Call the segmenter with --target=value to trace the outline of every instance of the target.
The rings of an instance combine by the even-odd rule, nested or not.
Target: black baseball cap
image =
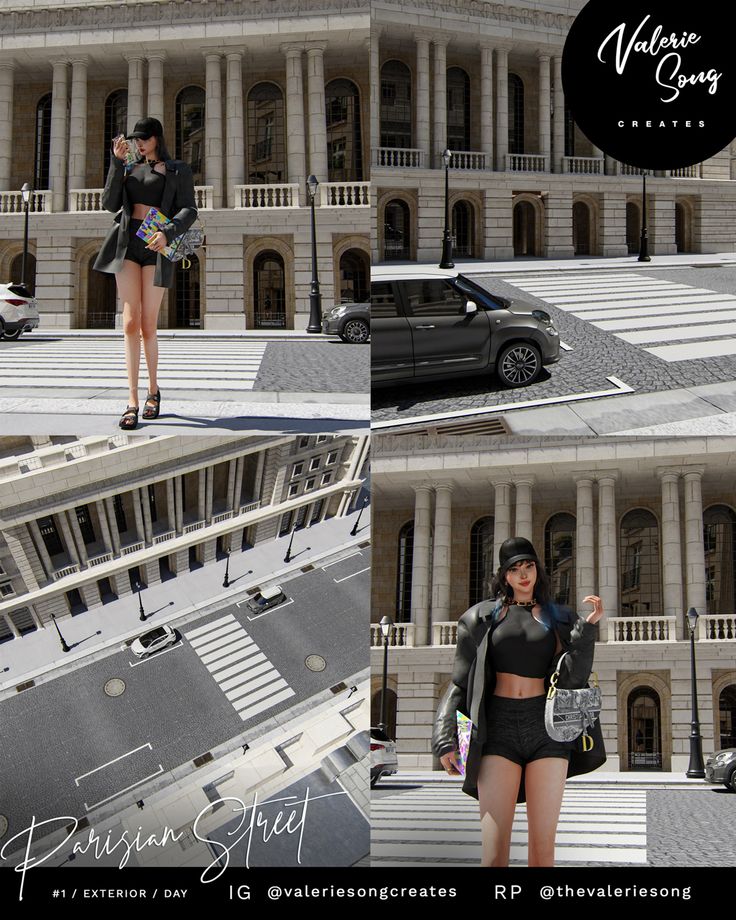
[[[529,560],[539,564],[539,560],[533,545],[529,540],[519,537],[512,537],[503,542],[499,550],[500,574],[504,575],[510,567],[520,562]]]
[[[138,121],[135,125],[133,132],[126,136],[126,139],[140,139],[147,140],[154,136],[159,138],[163,136],[163,128],[161,124],[157,119],[151,117],[147,117]]]

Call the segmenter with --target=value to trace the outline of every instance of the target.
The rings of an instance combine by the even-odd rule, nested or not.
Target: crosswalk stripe
[[[553,279],[543,276],[503,279],[519,289],[534,295],[567,312],[664,361],[673,362],[736,355],[736,298],[729,294],[644,275],[614,277],[591,274],[582,277],[572,270],[566,276],[556,273]]]
[[[296,694],[243,627],[231,614],[218,620],[184,633],[185,637],[243,721],[271,708]]]

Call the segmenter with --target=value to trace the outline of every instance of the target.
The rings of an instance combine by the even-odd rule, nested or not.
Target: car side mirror
[[[478,311],[477,305],[474,301],[468,300],[465,306],[465,310],[466,314],[473,313]]]

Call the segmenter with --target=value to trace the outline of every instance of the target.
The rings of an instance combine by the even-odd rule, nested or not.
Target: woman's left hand
[[[151,239],[147,245],[146,248],[153,251],[158,252],[162,251],[167,245],[167,240],[165,235],[159,230]]]
[[[591,595],[584,598],[582,603],[592,603],[594,610],[587,616],[586,620],[588,623],[595,624],[601,619],[604,614],[603,604],[600,597]]]

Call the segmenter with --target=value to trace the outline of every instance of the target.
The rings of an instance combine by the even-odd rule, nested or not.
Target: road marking
[[[354,557],[363,555],[361,551],[357,551],[357,552],[344,556],[339,559],[329,563],[321,567],[324,572],[330,567],[340,563]]]
[[[134,668],[140,666],[158,658],[163,655],[176,649],[182,647],[183,643],[179,640],[171,646],[149,655],[142,659],[137,660],[134,662],[128,662],[130,668]]]
[[[351,578],[368,571],[370,571],[370,566],[367,567],[349,575],[339,579],[332,579],[336,583],[340,583]]]
[[[163,768],[161,764],[159,764],[159,768],[156,772],[108,797],[99,801],[91,806],[88,806],[86,802],[84,804],[85,809],[88,811],[92,810],[109,801],[120,796],[134,788],[135,788],[163,773]]]
[[[152,747],[151,743],[144,743],[144,744],[121,755],[92,770],[75,778],[76,785],[79,786],[79,781],[135,753],[146,748],[152,751]]]
[[[232,614],[230,614],[217,620],[196,628],[186,633],[187,638],[192,639],[190,638],[199,636],[214,629],[219,628],[221,624],[228,621],[237,622]]]

